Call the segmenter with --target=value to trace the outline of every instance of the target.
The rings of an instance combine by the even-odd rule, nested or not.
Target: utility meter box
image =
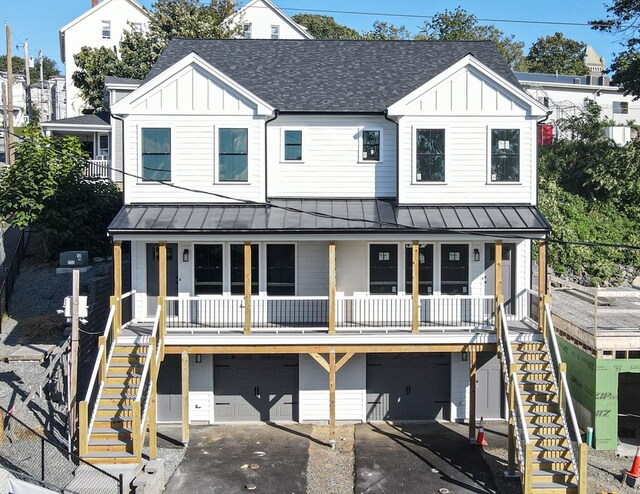
[[[87,296],[79,296],[78,313],[79,318],[86,318],[88,315],[88,311]],[[70,318],[73,316],[73,312],[72,297],[67,295],[64,300],[64,313],[65,317]]]
[[[60,253],[59,257],[59,261],[60,267],[84,267],[88,266],[89,260],[89,255],[88,251],[68,251]]]

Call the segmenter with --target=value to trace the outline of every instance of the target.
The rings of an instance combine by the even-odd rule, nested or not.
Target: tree
[[[55,61],[46,56],[43,56],[43,74],[44,80],[48,80],[51,77],[60,75],[60,72]],[[24,73],[24,58],[17,56],[12,56],[12,67],[14,73]],[[30,79],[32,83],[36,82],[40,80],[40,67],[39,60],[36,58],[34,67],[30,68]],[[5,54],[0,57],[0,71],[7,71],[7,59]]]
[[[314,14],[301,13],[293,16],[292,20],[306,28],[310,35],[317,39],[359,39],[362,37],[358,31],[343,25],[337,23],[333,17]]]
[[[14,166],[0,169],[0,215],[12,224],[21,228],[29,226],[35,227],[41,232],[46,250],[52,255],[63,249],[85,249],[100,254],[108,252],[106,227],[121,205],[120,193],[113,183],[91,179],[83,176],[88,158],[77,138],[68,136],[57,138],[45,136],[37,125],[31,124],[25,129],[23,137],[15,146],[16,157]]]
[[[372,30],[362,34],[365,39],[382,40],[408,40],[412,38],[411,34],[404,25],[398,26],[382,21],[378,20],[374,22]]]
[[[132,29],[126,31],[119,43],[117,53],[106,48],[94,48],[84,47],[74,57],[78,69],[72,76],[73,81],[91,111],[100,111],[104,109],[104,77],[109,75],[119,77],[144,78],[171,39],[175,37],[210,38],[229,38],[239,33],[242,26],[233,27],[224,22],[234,11],[234,3],[230,0],[212,0],[210,4],[203,4],[198,0],[158,0],[152,7],[148,31],[144,33]]]
[[[553,74],[555,73],[575,75],[585,75],[589,73],[589,69],[584,62],[584,58],[587,46],[585,43],[564,37],[563,33],[557,32],[555,34],[543,37],[539,37],[531,47],[525,60],[527,71]]]
[[[617,34],[627,38],[624,42],[625,50],[616,56],[610,68],[613,73],[612,82],[620,87],[625,95],[632,94],[636,99],[640,98],[640,37],[638,37],[638,24],[640,20],[640,3],[636,0],[613,0],[613,4],[607,8],[608,15],[606,19],[593,21],[591,23],[593,29]]]
[[[446,10],[441,13],[437,13],[429,20],[425,20],[423,25],[416,39],[435,40],[469,40],[473,41],[488,40],[493,41],[500,52],[512,68],[522,67],[524,43],[515,40],[514,35],[505,35],[503,31],[494,26],[480,25],[476,16],[468,13],[460,7],[458,7],[453,11]]]

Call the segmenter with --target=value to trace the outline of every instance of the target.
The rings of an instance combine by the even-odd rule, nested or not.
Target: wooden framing
[[[115,241],[113,245],[113,273],[114,295],[115,306],[116,308],[114,316],[114,323],[116,330],[116,334],[119,333],[122,326],[122,241]]]
[[[333,334],[335,333],[336,315],[336,245],[334,241],[329,242],[329,310],[328,333]]]
[[[469,408],[469,439],[471,443],[474,443],[476,438],[476,409],[477,367],[477,355],[475,351],[470,351],[469,354]]]
[[[496,343],[452,344],[432,345],[426,344],[412,344],[408,343],[403,345],[366,344],[360,345],[206,345],[192,346],[186,345],[166,346],[166,353],[176,355],[186,352],[196,352],[202,354],[222,355],[227,354],[311,354],[309,355],[328,353],[333,350],[337,353],[349,354],[370,353],[453,353],[474,351],[479,352],[496,352]]]
[[[540,328],[542,328],[543,335],[546,337],[546,328],[544,306],[544,297],[547,293],[547,267],[546,244],[546,240],[540,239],[538,247],[538,294],[539,298],[538,311],[538,323]]]
[[[148,418],[149,422],[149,455],[151,460],[157,459],[157,409],[156,405],[157,401],[157,376],[158,374],[156,364],[156,337],[149,337],[150,355],[150,363],[149,372],[151,383],[151,387],[149,409],[149,414]]]
[[[78,437],[79,457],[86,457],[88,450],[88,403],[84,400],[79,402],[79,426]]]
[[[495,280],[494,292],[496,297],[503,294],[502,275],[502,260],[503,246],[501,240],[495,240]]]
[[[182,444],[187,445],[189,441],[189,359],[187,351],[182,351],[181,356],[181,374],[182,380],[181,384],[182,398]]]
[[[161,241],[158,248],[159,262],[159,276],[158,303],[161,307],[160,316],[160,339],[164,342],[166,337],[166,305],[165,301],[166,297],[167,279],[167,245],[166,241]],[[161,360],[164,360],[164,344],[161,347]]]
[[[140,401],[135,400],[132,404],[132,432],[131,432],[133,447],[133,454],[140,462],[142,457],[142,450],[143,446],[142,443],[143,437],[142,437],[140,424],[141,424],[141,405]]]
[[[419,242],[414,240],[412,244],[412,333],[419,333]]]
[[[251,268],[252,270],[251,253],[251,242],[244,242],[244,330],[244,334],[251,334],[251,299],[252,277]]]
[[[521,392],[515,388],[515,383],[512,377],[514,373],[517,373],[517,365],[511,362],[509,372],[508,397],[508,404],[509,408],[508,413],[508,468],[507,472],[508,476],[514,476],[516,472],[516,455],[515,422],[515,418],[511,415],[511,410],[515,410],[516,402],[516,393]]]

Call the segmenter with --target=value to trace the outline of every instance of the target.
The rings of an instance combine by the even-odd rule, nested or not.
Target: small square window
[[[629,113],[629,109],[628,102],[624,101],[614,101],[613,104],[613,113],[616,114],[627,114]]]
[[[492,129],[491,134],[491,182],[518,182],[520,179],[519,173],[520,157],[520,130],[516,129]]]
[[[302,131],[298,130],[286,130],[284,133],[284,157],[285,161],[302,161]]]
[[[247,23],[243,24],[243,37],[246,39],[250,39],[252,36],[252,27],[251,23]]]
[[[417,129],[416,134],[416,182],[445,182],[445,129]]]
[[[133,32],[143,32],[143,24],[138,22],[132,22],[131,24],[131,28]]]
[[[280,29],[278,25],[272,25],[271,28],[271,39],[279,39],[280,31]]]
[[[362,130],[362,161],[380,161],[380,130]]]
[[[110,39],[111,37],[111,25],[110,21],[106,20],[103,20],[101,26],[102,39]]]

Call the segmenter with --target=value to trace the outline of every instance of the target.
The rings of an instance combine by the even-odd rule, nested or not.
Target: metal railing
[[[87,166],[85,170],[85,176],[90,177],[96,178],[109,179],[111,175],[110,172],[111,163],[110,160],[87,160]]]
[[[95,466],[84,461],[80,457],[68,452],[66,448],[48,439],[21,420],[10,414],[0,406],[0,465],[21,480],[53,490],[53,492],[87,494],[121,494],[125,491],[122,475],[117,477]]]
[[[19,274],[20,265],[26,252],[29,235],[28,231],[24,230],[20,232],[17,244],[10,257],[5,258],[4,277],[0,286],[0,333],[2,330],[2,323],[4,316],[8,309],[9,301],[15,286],[16,279]]]

